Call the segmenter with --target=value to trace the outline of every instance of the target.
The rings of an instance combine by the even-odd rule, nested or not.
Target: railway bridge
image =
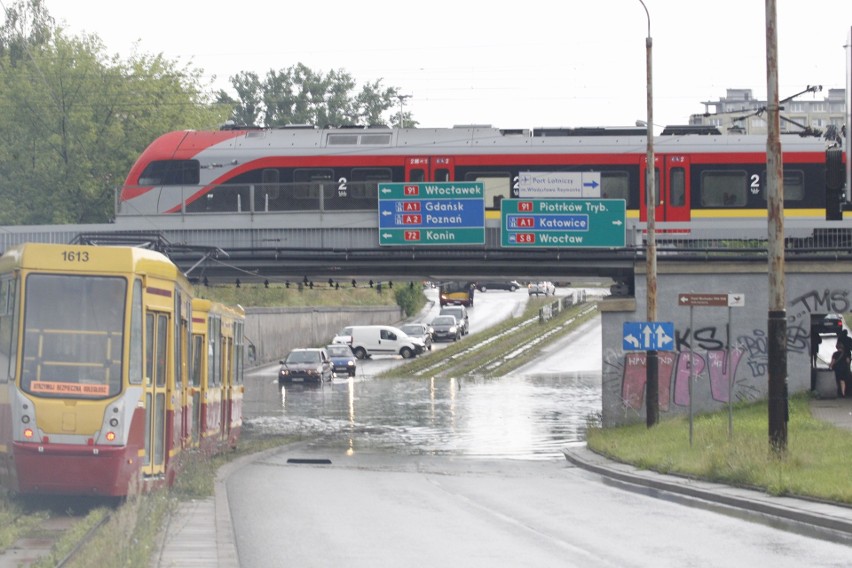
[[[219,215],[124,217],[111,224],[55,226],[3,227],[0,236],[2,250],[23,242],[129,244],[158,249],[168,255],[192,280],[215,282],[318,281],[447,279],[492,277],[567,281],[592,277],[613,279],[613,294],[600,304],[602,327],[602,385],[603,419],[606,425],[645,421],[645,352],[632,350],[625,340],[625,325],[643,321],[646,313],[646,225],[635,220],[627,220],[624,247],[581,249],[513,249],[500,246],[500,227],[486,223],[484,245],[428,247],[380,246],[376,216],[353,213],[329,214],[282,213],[273,216]],[[767,332],[768,286],[767,231],[765,222],[657,224],[657,321],[672,323],[673,335],[659,354],[659,390],[661,414],[714,411],[732,401],[757,400],[767,396],[768,368]],[[785,223],[785,278],[787,305],[788,388],[791,393],[816,389],[826,372],[811,367],[812,322],[827,313],[852,314],[852,228],[844,221],[807,222],[788,219]],[[684,294],[735,295],[741,300],[734,306],[685,307],[679,300]]]

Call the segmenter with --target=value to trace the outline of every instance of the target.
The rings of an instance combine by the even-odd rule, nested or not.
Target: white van
[[[373,355],[399,355],[407,359],[425,352],[425,344],[421,339],[410,337],[396,327],[380,325],[371,325],[369,326],[353,326],[351,333],[352,341],[350,346],[357,359],[369,358]]]

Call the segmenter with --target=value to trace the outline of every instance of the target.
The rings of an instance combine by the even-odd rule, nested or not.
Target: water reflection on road
[[[468,377],[450,378],[415,378],[377,379],[370,377],[338,379],[321,387],[300,386],[280,388],[272,370],[248,378],[244,407],[245,429],[300,436],[318,449],[348,452],[381,451],[405,454],[437,454],[484,458],[533,459],[564,459],[560,451],[567,443],[583,441],[588,416],[601,412],[601,379],[599,370],[562,373],[517,374],[499,378]],[[568,356],[564,349],[560,357]]]

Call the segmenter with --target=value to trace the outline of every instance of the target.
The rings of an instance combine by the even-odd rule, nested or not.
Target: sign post
[[[744,294],[737,293],[719,294],[682,293],[678,295],[678,306],[690,306],[690,333],[694,335],[693,312],[693,307],[728,307],[728,316],[726,326],[726,369],[729,389],[728,396],[728,438],[732,440],[733,426],[733,394],[734,378],[731,369],[731,350],[730,345],[731,323],[731,308],[745,306],[745,299]],[[694,422],[693,417],[693,397],[694,367],[693,363],[694,349],[690,340],[690,353],[689,366],[690,370],[689,383],[689,437],[690,447],[692,447]]]

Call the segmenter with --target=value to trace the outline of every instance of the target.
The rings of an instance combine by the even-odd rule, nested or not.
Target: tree
[[[140,55],[123,62],[116,56],[108,57],[100,39],[92,34],[68,38],[41,9],[40,0],[31,0],[11,7],[5,25],[0,31],[0,99],[3,103],[0,124],[0,224],[49,224],[106,222],[113,217],[115,188],[120,185],[139,153],[158,136],[168,131],[185,128],[207,128],[224,122],[232,107],[214,104],[203,96],[199,70],[183,68],[159,55]]]
[[[236,101],[223,91],[218,92],[218,100],[225,104],[234,104],[231,119],[237,124],[270,127],[298,124],[309,124],[325,127],[329,126],[382,125],[398,121],[398,115],[394,110],[399,91],[396,87],[383,88],[380,79],[363,86],[359,92],[355,93],[356,83],[350,74],[342,70],[332,70],[325,74],[300,63],[280,71],[269,70],[262,81],[256,73],[243,72],[229,79],[237,96]],[[406,112],[406,126],[416,124]]]

